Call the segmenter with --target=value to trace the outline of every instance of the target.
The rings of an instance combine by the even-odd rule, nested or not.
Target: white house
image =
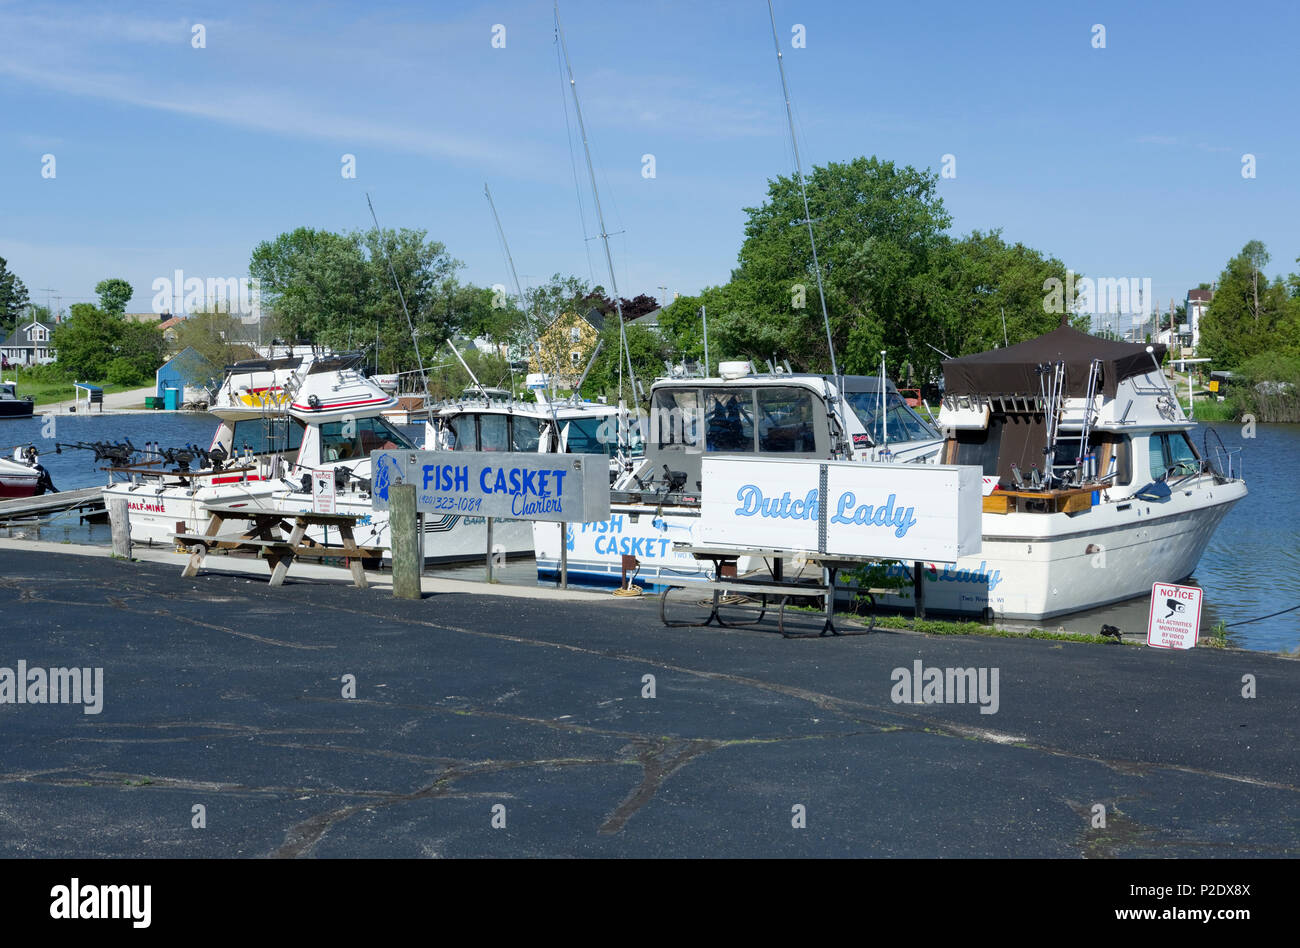
[[[35,320],[30,323],[16,327],[0,345],[0,353],[10,363],[25,365],[46,364],[56,361],[57,357],[56,351],[51,345],[53,327]]]
[[[1194,349],[1198,346],[1200,333],[1200,322],[1208,309],[1214,293],[1213,289],[1194,289],[1188,291],[1185,301],[1186,319],[1190,329],[1191,345]]]

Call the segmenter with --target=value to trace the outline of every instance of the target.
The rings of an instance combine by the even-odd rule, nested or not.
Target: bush
[[[27,367],[12,367],[5,372],[9,377],[28,382],[36,383],[57,384],[71,381],[65,367],[57,363]]]
[[[138,385],[145,379],[138,367],[130,360],[122,356],[118,356],[111,360],[107,366],[106,375],[107,381],[113,384],[129,387]]]
[[[1239,368],[1232,384],[1230,401],[1237,415],[1252,414],[1258,422],[1300,422],[1300,359],[1270,349],[1248,359]]]

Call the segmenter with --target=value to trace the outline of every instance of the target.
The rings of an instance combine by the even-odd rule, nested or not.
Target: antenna
[[[768,0],[769,12],[774,43],[785,101],[788,122],[794,154],[798,182],[804,210],[804,221],[808,230],[816,279],[831,363],[831,374],[837,379],[837,413],[841,414],[838,419],[842,433],[845,427],[842,415],[844,397],[842,380],[839,375],[825,298],[822,279],[800,157],[793,119],[791,100],[783,64],[783,57],[777,32],[772,0]]]
[[[703,323],[704,351],[704,378],[709,377],[709,359],[708,344],[707,317],[706,308],[703,304],[700,310]]]
[[[606,259],[612,293],[619,325],[620,343],[626,362],[634,402],[639,401],[638,388],[628,348],[619,292],[609,244],[609,235],[604,221],[588,139],[581,111],[566,40],[559,14],[557,1],[554,5],[555,21],[575,106],[575,113],[582,140]],[[619,381],[620,401],[622,395],[623,377],[623,360],[619,360]],[[623,436],[620,432],[620,448]]]
[[[491,208],[498,233],[507,261],[521,308],[525,305],[521,286],[509,248],[504,231],[487,184],[485,183],[484,189],[485,195]]]
[[[417,362],[425,390],[426,406],[432,402],[428,376],[424,368],[418,344],[417,334],[401,289],[384,237],[382,229],[379,224],[369,193],[367,191],[366,199],[385,257],[388,267],[403,309],[411,336]]]

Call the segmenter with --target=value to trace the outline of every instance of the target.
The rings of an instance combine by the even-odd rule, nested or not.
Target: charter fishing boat
[[[584,401],[576,396],[551,401],[545,393],[548,381],[545,375],[529,375],[526,384],[534,393],[535,401],[519,401],[502,389],[466,390],[458,400],[440,407],[425,428],[425,446],[427,450],[470,451],[554,452],[605,455],[610,466],[611,480],[639,458],[640,440],[633,435],[619,440],[618,408],[603,403]],[[507,556],[534,554],[534,534],[540,527],[555,532],[554,524],[534,524],[523,520],[502,519],[494,521],[493,543]]]
[[[0,419],[11,418],[29,418],[33,416],[34,408],[34,400],[32,396],[19,396],[16,391],[17,383],[11,379],[0,382]]]
[[[11,459],[0,457],[0,498],[12,498],[27,497],[57,492],[46,469],[39,462],[39,455],[34,445],[23,445],[15,448]]]
[[[1013,346],[943,362],[945,392],[938,421],[946,433],[941,463],[981,466],[984,476],[981,554],[948,565],[928,564],[924,572],[926,610],[1037,620],[1150,594],[1154,582],[1178,582],[1191,576],[1216,529],[1233,505],[1247,494],[1237,449],[1227,451],[1213,429],[1205,429],[1197,445],[1197,424],[1187,418],[1159,367],[1165,348],[1095,338],[1063,324],[1047,334]],[[910,599],[884,597],[883,602],[910,603]]]
[[[906,464],[933,462],[944,441],[938,431],[903,401],[893,383],[876,376],[833,376],[782,372],[755,374],[748,362],[722,362],[717,378],[661,378],[652,385],[649,416],[642,419],[645,456],[617,479],[611,490],[610,520],[567,525],[566,536],[568,577],[575,582],[618,585],[622,580],[625,556],[634,557],[637,584],[648,590],[670,582],[709,580],[708,566],[673,548],[675,543],[694,543],[700,518],[701,472],[703,456],[724,456],[842,459]],[[533,532],[539,579],[554,579],[560,568],[560,537],[550,524]],[[742,558],[741,571],[762,566],[758,559]]]
[[[309,362],[313,356],[286,356],[286,357],[244,360],[226,366],[226,374],[216,394],[210,411],[231,422],[247,419],[255,419],[278,413],[285,407],[289,397],[287,386],[306,358]]]
[[[360,353],[305,358],[277,383],[283,393],[276,408],[272,404],[250,405],[242,397],[220,397],[211,410],[220,421],[209,449],[192,446],[170,449],[150,446],[138,462],[115,463],[109,474],[116,479],[105,488],[105,499],[127,499],[133,541],[168,545],[180,525],[186,532],[203,531],[209,517],[201,510],[205,504],[275,506],[275,493],[288,491],[314,470],[331,469],[345,490],[368,492],[369,451],[381,448],[412,447],[410,440],[377,417],[394,399],[358,371]],[[221,391],[238,396],[239,388],[229,380],[264,371],[281,372],[282,366],[252,369],[246,365],[232,368]],[[357,543],[371,546],[374,535],[363,527],[358,532]]]

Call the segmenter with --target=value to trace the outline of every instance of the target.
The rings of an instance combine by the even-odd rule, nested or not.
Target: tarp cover
[[[1065,361],[1064,394],[1068,397],[1086,397],[1090,364],[1095,358],[1103,361],[1098,391],[1109,397],[1115,397],[1118,383],[1126,378],[1152,371],[1163,358],[1166,346],[1158,344],[1153,346],[1153,354],[1147,354],[1146,345],[1101,339],[1063,325],[1046,334],[1010,347],[988,351],[943,362],[945,394],[966,395],[1037,395],[1041,391],[1036,367],[1041,364]]]

